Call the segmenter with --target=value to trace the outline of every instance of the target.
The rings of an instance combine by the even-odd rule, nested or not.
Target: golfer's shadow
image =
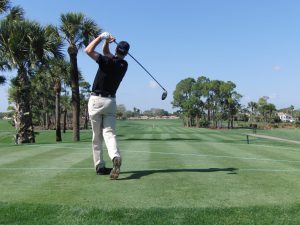
[[[229,172],[226,174],[236,174],[237,168],[209,168],[207,169],[173,169],[155,170],[149,170],[131,171],[126,171],[121,173],[124,174],[131,174],[127,177],[123,178],[119,178],[118,180],[124,180],[139,179],[145,176],[151,175],[157,173],[164,173],[183,172],[199,172],[203,173],[208,172]]]

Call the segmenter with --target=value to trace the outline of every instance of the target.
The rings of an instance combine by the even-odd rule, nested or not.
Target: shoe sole
[[[119,177],[120,171],[121,162],[121,158],[118,157],[114,159],[113,162],[113,167],[110,173],[110,178],[113,180],[117,179]]]
[[[100,170],[95,172],[97,173],[95,174],[100,175],[109,175],[112,169],[110,168],[105,168],[105,170],[101,171]]]

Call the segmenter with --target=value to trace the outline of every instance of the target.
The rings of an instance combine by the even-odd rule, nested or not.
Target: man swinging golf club
[[[92,127],[93,135],[92,139],[93,159],[97,174],[102,175],[110,174],[110,179],[117,179],[120,173],[121,157],[116,138],[116,92],[127,70],[128,64],[124,59],[128,52],[130,47],[128,43],[124,41],[119,42],[116,48],[114,56],[109,49],[109,44],[115,41],[115,38],[107,32],[104,32],[88,44],[84,51],[94,60],[98,63],[99,67],[95,77],[88,105],[88,109]],[[113,163],[113,168],[111,169],[105,167],[105,162],[103,158],[103,150],[102,145],[104,139],[108,152],[108,154]],[[103,46],[103,55],[95,51],[95,49],[102,40],[105,40]]]

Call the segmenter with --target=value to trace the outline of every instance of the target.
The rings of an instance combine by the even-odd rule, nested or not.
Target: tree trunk
[[[16,138],[16,142],[17,144],[28,143],[35,143],[35,139],[33,123],[32,124],[31,102],[31,84],[26,72],[27,71],[21,70],[19,70],[17,80],[18,90],[16,94],[16,115],[15,119],[16,123],[16,132],[17,130]]]
[[[80,141],[80,105],[79,84],[78,70],[77,63],[77,55],[78,51],[76,46],[74,45],[70,45],[68,49],[68,52],[70,56],[70,62],[71,66],[70,71],[71,80],[72,98],[71,97],[73,115],[73,119],[72,123],[73,127],[73,141]]]
[[[64,112],[63,125],[63,133],[67,133],[66,132],[67,127],[66,129],[67,123],[67,109],[64,109],[63,114]]]
[[[195,118],[196,122],[196,127],[199,128],[200,126],[199,120],[200,120],[198,115],[197,114]]]
[[[45,109],[47,109],[46,104],[46,99],[47,98],[43,97],[43,110],[42,114],[43,118],[43,129],[46,129],[47,125],[47,118]]]
[[[88,111],[88,105],[86,105],[85,110],[85,119],[84,128],[87,129],[88,129],[89,116]]]
[[[49,113],[47,112],[46,111],[45,116],[46,125],[45,128],[47,130],[49,130],[50,124]]]
[[[56,126],[56,140],[57,142],[61,142],[62,141],[61,132],[60,117],[61,117],[60,100],[61,84],[61,82],[60,81],[56,81],[54,89],[55,90],[56,102],[55,118]]]

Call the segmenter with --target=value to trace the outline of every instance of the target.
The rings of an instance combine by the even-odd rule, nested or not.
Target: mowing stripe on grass
[[[39,167],[34,167],[36,168],[32,167],[27,168],[25,167],[11,167],[3,168],[5,167],[1,168],[0,166],[0,170],[10,170],[8,171],[12,170],[12,171],[16,170],[20,172],[20,171],[25,170],[71,170],[69,171],[76,170],[94,170],[92,171],[96,170],[92,167],[80,168],[78,167],[79,168],[70,167],[72,168],[68,167],[43,167],[45,168]]]
[[[18,167],[12,168],[13,167],[9,168],[0,168],[0,170],[14,171],[15,170],[20,172],[20,170],[24,170],[29,171],[27,170],[40,171],[46,171],[48,172],[52,170],[54,171],[57,170],[70,171],[85,170],[89,170],[94,171],[94,168],[90,167],[72,168],[63,167],[51,168],[27,168],[21,167],[23,168],[16,168]],[[292,169],[273,169],[253,168],[248,168],[242,169],[244,168],[241,168],[237,169],[232,169],[236,172],[241,172],[239,171],[246,172],[283,172],[296,173],[300,173],[300,170]],[[161,171],[165,171],[164,169],[152,168],[144,168],[143,171],[155,171],[159,172]],[[127,171],[124,171],[120,173],[127,173]],[[186,169],[188,172],[189,168],[188,168],[183,168]],[[204,171],[208,169],[202,169]],[[134,172],[139,172],[138,170]],[[176,171],[176,169],[173,170]],[[201,171],[201,169],[198,170]],[[171,168],[170,171],[172,170]]]
[[[182,153],[164,152],[158,152],[150,151],[152,152],[144,151],[126,150],[125,152],[141,153],[145,153],[150,154],[148,153],[155,154],[171,155],[190,156],[203,157],[222,158],[227,158],[245,160],[264,161],[279,162],[296,163],[300,163],[300,160],[279,160],[264,158],[246,157],[237,157],[233,156],[217,155],[199,154]]]
[[[300,170],[286,169],[269,169],[253,168],[250,168],[246,169],[238,169],[238,171],[254,172],[290,172],[288,173],[293,172],[300,172]]]
[[[63,143],[59,144],[47,144],[39,145],[41,144],[29,145],[25,145],[22,147],[26,147],[30,146],[30,148],[35,147],[47,147],[51,148],[53,147],[69,149],[79,149],[81,150],[87,148],[85,149],[90,149],[93,147],[84,145],[83,147],[78,147],[79,144],[71,144],[74,146],[64,146],[67,145],[71,145],[69,144],[71,143]],[[251,146],[261,147],[266,148],[270,148],[278,150],[287,150],[291,151],[300,152],[300,149],[298,148],[288,147],[274,146],[258,144],[251,144]],[[246,144],[236,143],[226,143],[210,141],[201,141],[201,143],[207,143],[217,145],[225,145],[242,146],[246,147],[247,145],[248,147],[250,146]],[[124,140],[119,140],[119,142],[124,142]],[[162,140],[165,142],[170,141],[168,140]],[[177,136],[174,138],[176,139],[179,137]],[[135,140],[139,140],[140,139],[133,139]],[[169,140],[172,142],[173,142],[173,140]],[[142,139],[140,140],[142,141],[144,140]],[[148,140],[151,141],[151,139]]]
[[[300,163],[300,160],[279,160],[266,158],[246,157],[241,157],[221,155],[198,154],[190,153],[184,153],[168,152],[164,152],[150,151],[152,152],[147,151],[143,151],[127,150],[122,149],[122,151],[127,152],[141,153],[156,154],[174,155],[187,156],[206,157],[221,158],[225,158],[238,159],[245,160],[264,161],[279,162],[296,163]],[[36,147],[48,147],[55,146],[56,148],[69,149],[78,149],[82,150],[83,149],[82,147],[80,148],[68,146],[47,145],[46,145],[33,145]],[[86,152],[78,153],[72,152],[75,154],[90,154],[90,152]],[[297,150],[287,148],[286,149],[295,151]],[[263,146],[266,147],[268,146]]]

